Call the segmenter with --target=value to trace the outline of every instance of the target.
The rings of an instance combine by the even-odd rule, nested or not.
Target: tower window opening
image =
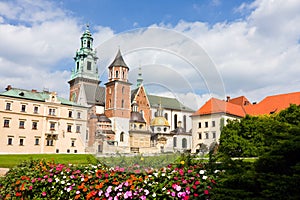
[[[91,62],[89,61],[87,61],[87,70],[91,70]]]
[[[116,71],[116,77],[117,79],[119,75],[119,71]]]
[[[87,48],[91,48],[90,41],[87,41]]]
[[[77,61],[76,64],[76,72],[80,71],[79,70],[79,61]]]

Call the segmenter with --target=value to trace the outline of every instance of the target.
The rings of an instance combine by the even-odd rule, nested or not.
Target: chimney
[[[6,90],[7,91],[8,91],[12,89],[12,87],[13,86],[9,85],[5,88]]]
[[[229,102],[230,98],[230,96],[227,96],[226,98],[226,102]]]

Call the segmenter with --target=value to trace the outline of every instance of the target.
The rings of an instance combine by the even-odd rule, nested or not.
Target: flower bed
[[[191,166],[186,166],[183,161],[177,164],[171,164],[166,167],[159,169],[143,169],[137,165],[130,168],[112,167],[108,167],[101,164],[83,166],[58,164],[53,162],[38,160],[32,160],[23,163],[17,167],[11,169],[6,175],[0,179],[0,199],[96,199],[106,199],[110,200],[127,199],[209,199],[211,191],[215,185],[215,181],[212,177],[207,175],[202,164],[195,164]]]

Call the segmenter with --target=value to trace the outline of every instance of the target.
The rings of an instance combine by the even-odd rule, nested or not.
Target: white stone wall
[[[219,143],[219,141],[221,133],[221,120],[223,117],[224,127],[227,123],[228,118],[230,120],[237,119],[236,117],[230,116],[223,113],[219,113],[219,114],[206,115],[198,116],[193,116],[192,119],[192,153],[196,153],[196,149],[199,149],[199,144],[204,144],[209,148],[212,143],[215,142]],[[199,123],[201,123],[201,128],[199,127]],[[215,124],[213,127],[213,120]],[[201,139],[199,135],[199,134],[201,134]]]

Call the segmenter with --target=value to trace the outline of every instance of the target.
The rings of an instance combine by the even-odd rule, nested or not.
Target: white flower
[[[156,193],[154,193],[153,192],[152,197],[156,197]]]
[[[220,172],[220,170],[215,170],[214,173],[216,173]]]
[[[162,173],[161,176],[165,176],[165,173]]]
[[[206,172],[204,170],[199,170],[201,171],[198,173],[203,174]]]
[[[63,176],[63,179],[66,179],[66,176]]]
[[[61,184],[65,184],[65,181],[61,181]]]
[[[165,186],[164,188],[163,186],[162,191],[166,190]]]
[[[205,180],[207,179],[207,176],[203,176],[202,179]]]

